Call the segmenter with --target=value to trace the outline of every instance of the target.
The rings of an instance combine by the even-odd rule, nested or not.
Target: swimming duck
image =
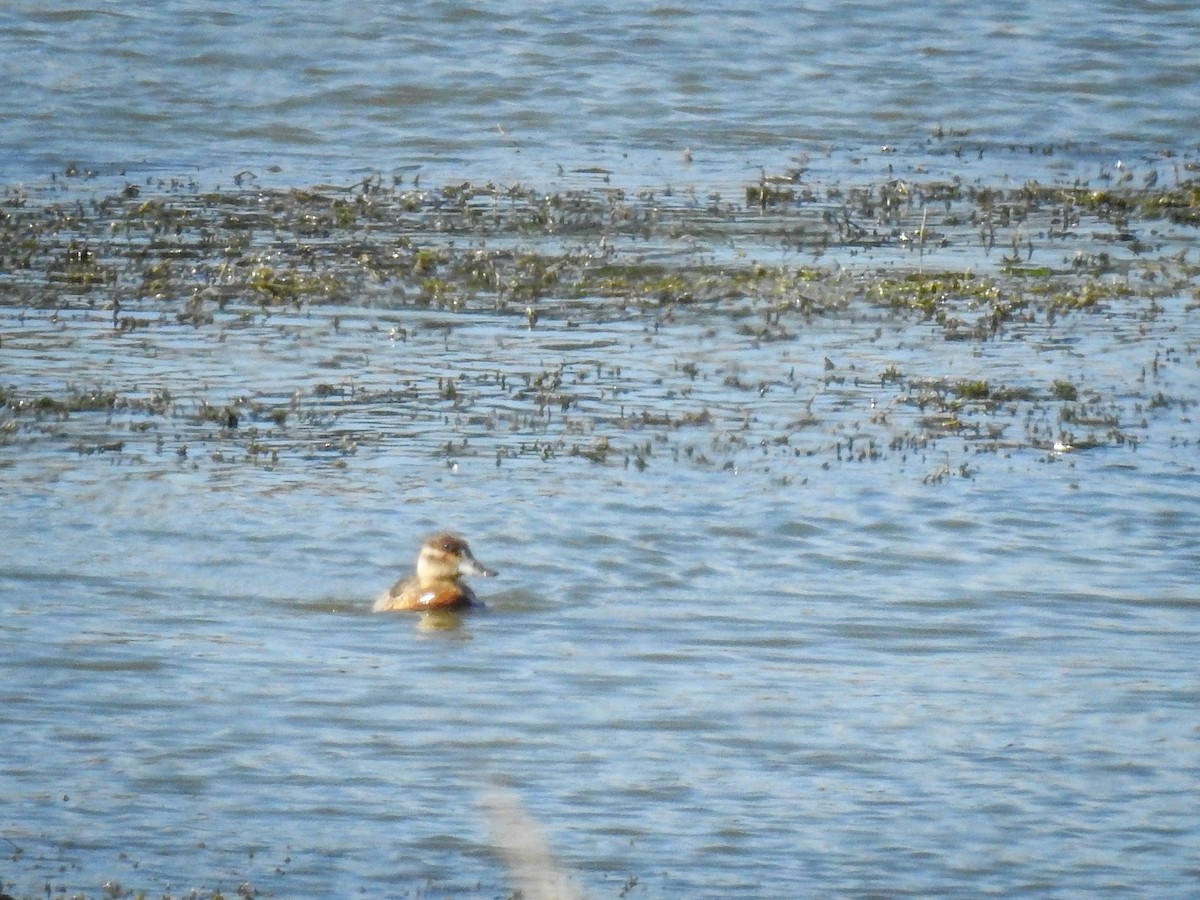
[[[463,610],[482,605],[470,587],[461,581],[463,575],[494,576],[498,573],[484,566],[476,560],[464,538],[450,533],[439,533],[427,539],[422,546],[417,561],[415,574],[404,577],[377,598],[373,608],[374,612],[426,610]]]

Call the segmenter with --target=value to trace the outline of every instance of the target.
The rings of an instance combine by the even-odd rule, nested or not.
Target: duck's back
[[[478,601],[471,589],[458,581],[445,581],[422,587],[415,576],[408,576],[396,582],[391,589],[379,596],[373,607],[374,612],[426,610],[462,610],[478,605]]]

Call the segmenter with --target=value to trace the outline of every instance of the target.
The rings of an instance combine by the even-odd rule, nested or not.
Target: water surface
[[[258,892],[276,896],[503,896],[513,889],[484,806],[497,782],[514,791],[577,886],[590,897],[1182,896],[1200,872],[1195,646],[1200,635],[1195,227],[1185,218],[1065,200],[1005,223],[987,248],[975,200],[931,201],[934,182],[1007,192],[1028,180],[1103,193],[1156,183],[1185,199],[1195,170],[1196,12],[1186,3],[1013,5],[991,14],[946,1],[917,9],[869,3],[733,11],[720,4],[503,7],[491,4],[260,6],[221,12],[183,2],[56,10],[16,3],[0,14],[0,102],[7,227],[0,271],[0,825],[3,889],[21,897]],[[424,534],[459,529],[500,577],[476,585],[489,610],[446,627],[368,612],[373,596],[409,567]],[[338,280],[336,289],[281,301],[262,286],[284,272]],[[444,184],[539,184],[537,198],[495,187],[458,206]],[[219,211],[153,234],[153,216],[186,209]],[[902,286],[947,280],[928,315]],[[759,208],[745,190],[771,183],[799,194]],[[539,260],[557,266],[560,280],[524,297]],[[882,185],[913,190],[894,216],[880,211]],[[463,281],[472,253],[500,281]],[[547,198],[581,192],[579,214]],[[990,313],[1025,297],[990,330]],[[631,284],[601,283],[606,264]]]

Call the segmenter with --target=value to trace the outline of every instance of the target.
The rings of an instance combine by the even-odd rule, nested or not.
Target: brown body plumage
[[[493,576],[498,573],[477,562],[464,538],[448,533],[441,533],[428,538],[422,546],[418,558],[415,573],[401,579],[377,598],[373,608],[375,612],[394,611],[448,610],[462,610],[482,605],[470,587],[461,580],[464,575]]]

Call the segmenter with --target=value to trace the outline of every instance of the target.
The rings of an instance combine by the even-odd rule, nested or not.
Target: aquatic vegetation
[[[763,208],[793,201],[796,197],[796,192],[790,188],[774,186],[765,183],[757,185],[751,185],[746,188],[746,202],[748,206],[756,206]]]
[[[1070,401],[1074,401],[1078,399],[1078,389],[1070,382],[1060,380],[1056,380],[1052,387],[1052,393],[1055,399]]]
[[[989,387],[987,381],[971,381],[969,382],[960,382],[954,386],[954,391],[958,397],[968,400],[976,400],[987,399],[990,395]]]
[[[345,296],[342,286],[335,276],[302,273],[293,268],[280,272],[266,266],[258,266],[250,272],[247,285],[271,303],[295,303],[307,299],[323,299],[327,301],[334,301]]]
[[[6,407],[14,415],[31,414],[38,416],[48,414],[64,417],[72,413],[107,411],[114,409],[119,402],[116,392],[100,390],[84,391],[69,389],[63,397],[54,397],[45,395],[36,397],[21,397],[14,390],[0,392],[0,406]]]
[[[950,341],[975,355],[1018,352],[1073,322],[1137,321],[1142,328],[1200,307],[1200,267],[1192,263],[1200,184],[1182,178],[1168,186],[1108,182],[998,186],[916,176],[821,188],[790,172],[756,178],[736,200],[670,189],[626,191],[607,181],[593,189],[540,192],[528,186],[458,181],[437,188],[371,177],[351,184],[275,190],[248,187],[206,192],[187,182],[151,182],[71,197],[58,187],[7,189],[0,219],[0,353],[98,341],[135,366],[188,335],[202,353],[252,334],[259,353],[331,346],[295,384],[204,396],[178,380],[100,379],[94,388],[15,381],[0,388],[0,446],[54,439],[88,457],[118,457],[132,464],[165,456],[187,464],[284,466],[297,458],[343,465],[362,448],[417,440],[429,457],[451,466],[484,455],[497,466],[578,462],[648,471],[670,464],[733,472],[743,465],[866,464],[926,455],[950,437],[983,451],[1134,445],[1139,419],[1185,410],[1181,400],[1154,384],[1171,357],[1148,353],[1146,387],[1124,388],[1135,400],[1117,401],[1110,383],[1098,390],[1086,365],[1022,379],[993,368],[963,371],[934,362],[939,355],[887,349]],[[487,323],[497,350],[484,361],[458,353],[461,330]],[[931,479],[977,474],[978,466],[950,466]],[[856,344],[818,343],[841,330],[860,335]],[[869,416],[849,413],[869,398]]]

